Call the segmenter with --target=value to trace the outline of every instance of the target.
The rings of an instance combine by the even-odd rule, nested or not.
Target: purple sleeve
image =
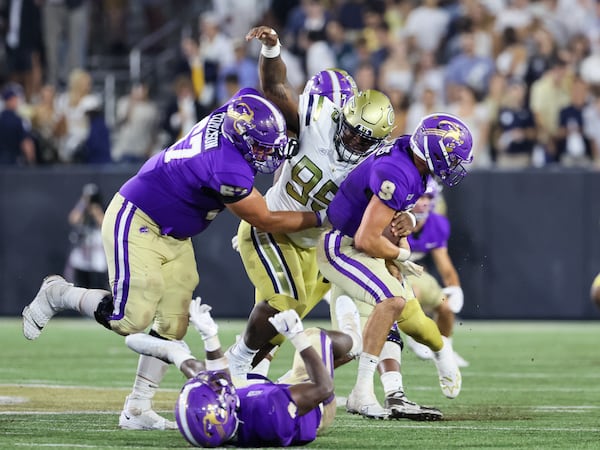
[[[398,211],[406,208],[406,200],[410,195],[410,191],[407,180],[402,172],[393,174],[388,170],[381,170],[387,168],[381,166],[375,166],[370,176],[369,183],[369,187],[375,196],[376,196],[385,204],[392,209]]]

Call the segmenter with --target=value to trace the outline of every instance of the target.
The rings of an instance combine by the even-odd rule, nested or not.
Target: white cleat
[[[137,333],[126,336],[125,342],[128,347],[137,353],[157,358],[167,363],[174,364],[174,355],[183,352],[191,356],[191,351],[187,344],[181,340],[168,340],[162,339],[143,333]]]
[[[178,429],[176,421],[169,421],[152,410],[152,403],[150,399],[135,399],[128,396],[125,402],[124,408],[119,417],[119,427],[128,430],[174,430]]]
[[[419,359],[424,360],[430,360],[434,358],[433,353],[427,346],[418,342],[411,337],[406,334],[404,341],[410,349]]]
[[[382,407],[373,394],[366,394],[362,395],[356,394],[354,390],[352,390],[346,401],[346,409],[348,413],[354,414],[358,414],[364,417],[374,419],[384,419],[388,418],[390,414],[390,410]]]
[[[64,278],[58,275],[49,275],[44,279],[40,288],[34,299],[29,305],[25,307],[22,313],[23,321],[23,333],[26,338],[30,340],[37,339],[48,322],[54,315],[62,309],[52,305],[51,293],[49,292],[49,288],[56,285],[72,286],[72,284],[67,282]]]
[[[461,389],[462,381],[460,370],[455,360],[454,352],[448,338],[442,336],[444,343],[443,348],[438,352],[434,352],[434,361],[438,372],[440,387],[443,393],[446,397],[451,399],[456,398],[459,394]]]

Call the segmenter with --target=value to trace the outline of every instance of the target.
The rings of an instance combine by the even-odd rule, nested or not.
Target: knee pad
[[[397,323],[401,331],[410,336],[418,342],[427,346],[433,351],[439,351],[443,346],[441,335],[437,326],[433,320],[425,315],[417,299],[405,302],[406,304]]]
[[[400,351],[404,350],[403,349],[404,343],[400,334],[398,330],[397,326],[394,326],[390,331],[386,340],[388,342],[396,344],[400,347]]]
[[[112,295],[108,294],[102,298],[102,299],[94,312],[94,316],[96,321],[107,329],[112,330],[109,321],[109,317],[113,314],[114,306]]]

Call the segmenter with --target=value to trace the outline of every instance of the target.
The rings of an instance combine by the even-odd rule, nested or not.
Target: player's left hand
[[[269,321],[277,331],[288,339],[292,340],[297,335],[303,331],[303,325],[300,318],[295,310],[291,309],[277,313],[273,317],[268,318]]]
[[[424,268],[420,265],[413,262],[409,260],[403,261],[393,260],[394,264],[399,268],[400,272],[404,275],[413,275],[419,277],[423,274]]]
[[[272,28],[267,26],[259,26],[251,29],[247,34],[245,38],[247,42],[254,38],[258,39],[263,44],[270,47],[275,47],[278,43],[278,35],[276,31]]]
[[[218,332],[218,326],[210,314],[212,307],[209,305],[200,303],[202,298],[198,297],[190,303],[189,311],[190,317],[190,321],[200,334],[203,340],[216,336]]]
[[[457,314],[461,311],[464,304],[464,296],[462,288],[459,286],[448,286],[442,289],[442,291],[446,296],[448,303],[449,307],[453,313]]]
[[[399,211],[395,213],[391,223],[391,230],[393,235],[399,237],[405,237],[411,234],[414,229],[416,225],[416,217],[409,211]]]

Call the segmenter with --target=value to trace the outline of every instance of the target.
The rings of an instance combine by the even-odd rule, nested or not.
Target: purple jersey
[[[447,243],[450,233],[450,225],[448,220],[445,216],[431,212],[427,218],[421,230],[408,236],[408,240],[411,248],[412,255],[411,259],[416,261],[421,259],[434,249],[447,247]]]
[[[372,196],[376,195],[381,201],[394,210],[399,211],[411,208],[425,191],[425,178],[421,176],[413,162],[409,144],[409,136],[401,136],[394,143],[375,152],[353,169],[343,182],[327,209],[327,215],[333,227],[348,236],[353,237],[357,230]]]
[[[256,171],[244,158],[241,152],[222,134],[221,127],[226,115],[228,102],[195,125],[189,133],[177,142],[151,158],[142,166],[138,173],[124,184],[120,190],[121,195],[134,204],[159,225],[162,234],[167,234],[177,238],[186,238],[191,237],[203,231],[226,205],[245,198],[252,191]],[[257,91],[250,89],[243,89],[235,96],[249,93],[259,95]]]
[[[238,410],[238,416],[240,422],[237,434],[236,446],[247,447],[282,446],[303,445],[315,440],[321,417],[321,411],[318,407],[301,416],[297,416],[297,407],[288,389],[289,385],[269,383],[257,384],[235,389],[240,399],[240,406]]]

